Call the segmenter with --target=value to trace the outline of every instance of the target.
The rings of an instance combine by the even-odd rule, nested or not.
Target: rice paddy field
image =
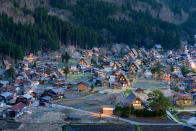
[[[161,89],[170,88],[168,86],[168,82],[166,81],[158,80],[143,78],[138,78],[135,82],[133,86],[133,88],[137,88],[148,89]]]

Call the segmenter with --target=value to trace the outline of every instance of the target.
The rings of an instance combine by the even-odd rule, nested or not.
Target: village
[[[63,125],[67,123],[125,123],[124,119],[120,121],[119,118],[124,118],[131,121],[147,124],[157,123],[160,125],[169,124],[181,124],[189,127],[196,125],[195,113],[196,109],[196,45],[184,45],[182,49],[177,51],[171,50],[164,50],[161,45],[155,45],[153,49],[137,48],[130,48],[125,45],[114,44],[111,50],[104,48],[80,49],[73,46],[65,47],[58,51],[31,53],[25,56],[23,60],[13,64],[8,60],[2,59],[0,67],[0,114],[1,120],[10,120],[22,123],[46,123],[48,124],[55,123]],[[157,118],[159,112],[153,113],[153,106],[149,99],[153,93],[163,94],[164,98],[168,98],[169,104],[167,110],[167,114],[162,118]],[[125,107],[129,107],[127,111]],[[164,109],[160,109],[162,112]],[[187,111],[189,113],[183,113]]]

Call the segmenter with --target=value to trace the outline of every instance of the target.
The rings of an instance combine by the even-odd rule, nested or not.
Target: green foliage
[[[93,91],[95,87],[93,83],[91,86],[91,91]]]
[[[44,81],[43,80],[39,80],[39,84],[42,85],[44,84]]]
[[[83,48],[96,46],[104,44],[107,40],[104,38],[99,34],[90,29],[84,27],[74,26],[67,22],[63,21],[58,18],[54,16],[49,16],[48,14],[48,10],[45,8],[36,8],[33,15],[35,19],[35,22],[32,26],[32,24],[26,24],[22,25],[21,23],[17,24],[14,23],[12,19],[8,18],[6,14],[3,13],[0,17],[0,54],[3,55],[7,55],[12,57],[13,58],[18,59],[22,59],[24,53],[35,52],[39,50],[58,50],[59,48],[59,41],[60,41],[65,44],[71,44],[79,46]]]
[[[166,2],[170,8],[176,13],[180,13],[181,8],[182,9],[188,12],[188,10],[189,12],[191,8],[196,6],[196,1],[194,0],[185,0],[187,1],[183,0],[165,0],[165,4]]]
[[[128,118],[130,116],[131,112],[131,108],[127,106],[127,107],[122,108],[122,110],[121,117]]]
[[[187,88],[185,88],[185,91],[189,93],[189,89]]]
[[[62,56],[62,62],[66,61],[64,62],[68,63],[69,59],[71,58],[68,52],[65,52]]]
[[[139,125],[136,125],[136,131],[141,131],[141,129]]]
[[[159,90],[154,90],[153,92],[148,94],[148,100],[150,107],[151,105],[152,110],[156,112],[157,113],[165,113],[168,108],[170,104],[169,103],[169,98],[165,97],[163,93]]]
[[[127,90],[123,92],[123,94],[126,98],[129,94],[131,94],[132,91],[128,89],[125,89]]]
[[[35,62],[33,65],[33,68],[37,68],[35,67],[37,66]]]
[[[176,87],[173,89],[177,92],[179,92],[181,90],[177,87]]]
[[[164,22],[158,19],[154,19],[148,12],[144,13],[133,10],[129,6],[133,3],[138,1],[134,0],[131,1],[127,0],[128,3],[121,7],[115,3],[111,3],[102,1],[94,0],[81,0],[76,2],[76,4],[71,4],[70,0],[51,0],[51,5],[56,7],[70,10],[73,14],[74,18],[74,22],[86,27],[91,28],[100,33],[103,34],[110,44],[110,41],[115,42],[121,43],[122,42],[128,44],[129,46],[133,46],[133,43],[139,46],[152,47],[156,43],[160,43],[165,48],[170,48],[172,49],[180,47],[180,39],[179,28],[175,25]],[[123,13],[128,12],[128,16],[134,21],[129,21],[125,19],[121,18],[117,20],[111,17],[117,14],[117,12]],[[161,7],[161,5],[152,0],[142,0],[145,2],[149,3],[157,8],[157,9]],[[102,29],[107,29],[104,33]],[[154,42],[149,42],[151,40]]]
[[[118,104],[115,108],[115,113],[114,111],[115,115],[116,115],[120,117],[126,118],[130,117],[130,113],[131,115],[134,111],[134,108],[128,107],[130,106],[122,107],[119,105]]]
[[[66,66],[63,71],[64,71],[64,72],[67,76],[70,72],[69,68]]]
[[[95,66],[97,66],[97,63],[95,59],[91,59],[91,63]]]
[[[181,69],[182,75],[185,76],[190,72],[186,67],[186,66],[183,65]]]
[[[156,63],[154,67],[151,68],[151,73],[153,74],[157,72],[159,73],[161,70],[162,69],[166,67],[162,66],[160,62],[159,62],[157,63]]]
[[[126,118],[130,117],[131,113],[132,114],[138,117],[150,117],[163,116],[165,112],[161,112],[151,111],[145,109],[141,110],[135,110],[134,107],[128,107],[130,106],[124,107],[122,107],[118,105],[115,107],[115,112],[113,113],[119,117],[123,117]]]
[[[170,68],[171,72],[174,72],[174,67],[171,63],[170,65]]]
[[[52,72],[51,66],[47,66],[45,70],[46,74],[51,74]]]
[[[15,74],[15,69],[12,67],[11,67],[7,70],[8,72],[9,77],[12,77],[13,78]]]

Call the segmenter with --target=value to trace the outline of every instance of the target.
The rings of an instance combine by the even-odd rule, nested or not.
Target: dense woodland
[[[55,16],[48,15],[48,8],[38,8],[33,12],[23,7],[23,13],[32,15],[35,20],[35,24],[16,24],[5,14],[0,15],[0,51],[1,55],[7,55],[17,59],[22,59],[25,53],[34,52],[41,50],[58,50],[60,47],[60,43],[67,45],[72,44],[82,48],[90,48],[96,46],[109,46],[113,43],[123,43],[127,44],[131,47],[139,47],[143,46],[150,49],[155,44],[162,44],[163,47],[169,49],[176,49],[180,47],[180,42],[182,34],[185,33],[193,36],[196,23],[196,13],[191,11],[189,20],[181,26],[174,25],[152,17],[148,11],[144,12],[138,12],[133,10],[130,6],[131,2],[136,2],[139,0],[125,0],[123,5],[96,0],[79,0],[73,4],[71,0],[50,0],[50,6],[62,9],[66,9],[73,13],[70,22],[64,21]],[[180,13],[181,8],[190,12],[190,7],[195,7],[196,3],[192,0],[188,0],[185,4],[183,0],[173,0],[172,2],[165,0],[165,1],[175,13]],[[140,0],[148,3],[156,9],[158,10],[162,5],[151,0]],[[127,14],[124,17],[114,18],[118,14]],[[189,41],[193,43],[193,37],[190,37]]]
[[[108,38],[111,38],[112,42],[125,43],[131,46],[135,45],[138,46],[152,47],[155,43],[162,44],[166,48],[179,48],[180,42],[180,36],[178,28],[176,25],[170,24],[157,19],[153,19],[151,15],[147,12],[145,13],[133,11],[130,6],[129,8],[130,3],[125,4],[128,6],[123,5],[122,7],[116,4],[109,3],[101,1],[91,0],[87,0],[77,1],[77,4],[70,4],[69,0],[51,0],[51,4],[56,7],[71,10],[75,19],[74,18],[74,22],[79,23],[79,25],[94,29],[96,31],[103,34]],[[110,16],[115,15],[116,12],[121,12],[122,14],[126,14],[126,11],[129,11],[128,17],[132,20],[121,19],[117,20],[111,18]],[[155,4],[154,4],[155,8],[161,5]],[[103,29],[106,31],[103,33]],[[148,1],[153,3],[151,0]],[[129,1],[127,0],[127,2],[131,2]]]
[[[95,32],[94,31],[84,27],[74,26],[67,22],[63,21],[56,17],[47,15],[48,11],[48,10],[44,8],[40,8],[36,9],[34,14],[35,22],[33,25],[27,25],[17,24],[13,23],[12,19],[7,17],[7,15],[3,14],[0,17],[0,53],[3,55],[7,55],[17,59],[22,59],[25,52],[26,53],[31,52],[35,52],[39,50],[58,50],[59,48],[59,43],[60,41],[65,44],[70,44],[70,43],[83,48],[86,48],[87,46],[90,47],[96,46],[103,45],[108,42],[106,39],[99,34]]]

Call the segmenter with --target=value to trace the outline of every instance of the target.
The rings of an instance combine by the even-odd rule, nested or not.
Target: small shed
[[[104,115],[111,115],[109,116],[113,115],[114,111],[114,107],[110,106],[103,106],[102,109]]]
[[[73,91],[84,91],[88,89],[88,87],[86,83],[82,82],[78,83],[71,83],[67,84],[67,89]]]
[[[80,91],[84,91],[88,89],[88,87],[86,83],[82,82],[78,83],[77,87],[78,85],[78,90]]]

